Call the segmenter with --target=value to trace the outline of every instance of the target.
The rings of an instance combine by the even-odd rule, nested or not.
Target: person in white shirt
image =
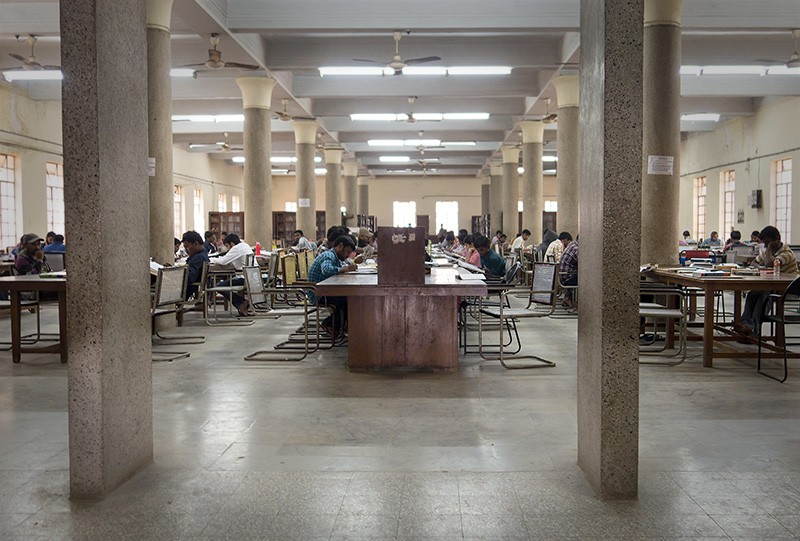
[[[293,234],[294,243],[291,248],[295,251],[315,250],[316,248],[315,244],[307,239],[304,235],[303,231],[298,229]]]
[[[527,242],[531,235],[531,232],[526,229],[522,231],[521,235],[517,236],[514,240],[511,245],[511,250],[514,251],[521,249],[527,248]]]
[[[248,256],[253,255],[253,250],[248,244],[241,241],[237,234],[230,233],[222,240],[227,250],[225,253],[217,257],[211,257],[212,261],[211,268],[227,265],[231,266],[236,270],[241,270],[243,266],[247,264]],[[249,308],[249,303],[240,293],[231,293],[231,299],[232,303],[237,309],[241,316],[247,316]],[[243,277],[238,277],[220,282],[218,286],[222,287],[233,286],[241,286],[245,283]]]

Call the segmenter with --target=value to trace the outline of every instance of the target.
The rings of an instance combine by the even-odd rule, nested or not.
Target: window
[[[706,237],[705,233],[706,227],[706,201],[707,177],[698,177],[694,179],[695,203],[695,212],[694,229],[698,235],[697,240],[701,241]]]
[[[220,193],[217,197],[217,208],[218,212],[226,212],[227,210],[227,199],[225,194],[224,193]]]
[[[735,190],[735,171],[729,170],[721,173],[722,178],[723,216],[722,238],[725,239],[730,232],[734,228],[735,220],[735,210],[734,206]]]
[[[61,234],[65,232],[64,203],[63,164],[51,162],[46,162],[46,185],[47,207],[47,225],[48,231],[52,231]]]
[[[199,232],[205,230],[204,208],[203,193],[202,189],[195,188],[193,191],[193,200],[194,230]]]
[[[402,202],[400,201],[393,201],[393,227],[416,227],[416,205],[415,201]]]
[[[240,200],[239,196],[235,195],[234,194],[231,198],[231,211],[235,212],[239,212],[240,210]]]
[[[459,228],[458,213],[458,201],[437,201],[435,205],[436,223],[442,224],[447,231],[452,231],[457,232]]]
[[[285,211],[288,212],[297,212],[297,202],[293,201],[288,201],[286,202],[285,203]]]
[[[788,158],[775,161],[775,196],[774,200],[775,218],[775,226],[781,234],[782,240],[788,244],[791,242],[791,216],[792,194],[792,158]]]
[[[18,242],[16,226],[15,183],[16,172],[15,156],[0,153],[0,247],[3,248],[15,246]]]
[[[185,215],[184,206],[183,187],[181,186],[174,185],[173,191],[174,197],[174,236],[180,239],[185,229]]]

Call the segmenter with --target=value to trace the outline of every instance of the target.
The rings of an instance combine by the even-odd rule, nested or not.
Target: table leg
[[[12,351],[12,359],[13,363],[20,363],[21,359],[21,312],[20,291],[15,290],[10,291],[11,309],[11,329]]]
[[[67,363],[67,322],[66,291],[58,291],[58,298],[59,322],[59,342],[61,363]]]
[[[740,322],[742,309],[741,304],[742,292],[737,290],[733,292],[734,294],[734,298],[733,319],[734,323]]]
[[[714,291],[711,287],[706,287],[705,292],[705,297],[703,335],[703,367],[713,367],[713,350],[714,346],[713,342],[714,334]]]

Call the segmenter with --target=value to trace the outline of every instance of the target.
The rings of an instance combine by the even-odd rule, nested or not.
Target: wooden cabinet
[[[222,212],[212,211],[208,213],[208,226],[209,230],[219,234],[223,232],[228,233],[233,233],[237,235],[241,238],[244,238],[244,212]],[[202,235],[204,232],[198,232]]]
[[[489,215],[481,215],[477,216],[471,216],[471,230],[472,234],[478,233],[491,238],[490,231],[490,226]]]
[[[291,244],[293,240],[292,238],[293,232],[297,229],[296,224],[296,212],[289,212],[281,211],[279,212],[273,212],[273,237],[276,239],[283,240],[287,246]]]
[[[327,230],[326,223],[325,211],[316,210],[316,237],[313,239],[309,239],[316,242],[322,239],[325,239]]]
[[[368,229],[374,233],[377,231],[377,221],[375,215],[357,215],[357,227],[364,227]]]

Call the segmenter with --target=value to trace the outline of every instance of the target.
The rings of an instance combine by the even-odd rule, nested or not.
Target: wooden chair
[[[155,339],[164,344],[197,344],[205,342],[205,336],[165,336],[159,333],[157,326],[157,318],[171,314],[179,314],[183,309],[186,291],[187,267],[181,266],[179,267],[166,267],[159,269],[156,281],[155,289],[151,306],[151,322],[154,345],[158,345]],[[179,358],[189,357],[191,353],[184,351],[180,352],[158,351],[153,350],[153,361],[172,361]]]
[[[305,282],[308,278],[308,271],[310,267],[306,254],[309,252],[307,251],[303,251],[296,254],[297,260],[297,271],[298,279]]]
[[[281,257],[282,281],[284,286],[290,286],[296,283],[298,279],[298,267],[296,254],[293,253],[287,254]]]

